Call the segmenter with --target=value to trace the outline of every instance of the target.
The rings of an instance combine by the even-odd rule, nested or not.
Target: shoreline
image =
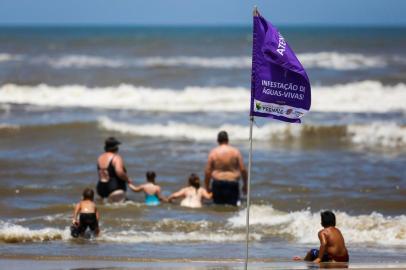
[[[0,269],[14,270],[25,269],[35,270],[76,269],[86,270],[105,269],[113,269],[118,270],[123,269],[177,269],[210,270],[214,268],[217,270],[231,270],[236,269],[240,270],[244,269],[244,260],[228,258],[224,259],[194,258],[187,259],[177,258],[172,259],[164,258],[141,258],[119,257],[75,256],[51,256],[16,254],[0,254]],[[371,264],[356,262],[358,263],[340,264],[342,263],[318,265],[301,261],[296,261],[280,259],[253,259],[249,261],[249,269],[315,269],[319,268],[342,269],[406,269],[406,263],[377,263]]]

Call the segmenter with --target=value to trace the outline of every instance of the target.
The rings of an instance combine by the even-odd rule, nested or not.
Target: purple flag
[[[251,103],[250,115],[255,116],[274,118],[283,121],[301,123],[300,119],[305,113],[309,111],[311,103],[311,86],[306,72],[293,51],[289,46],[284,38],[275,27],[258,14],[254,18],[253,41],[252,64]]]

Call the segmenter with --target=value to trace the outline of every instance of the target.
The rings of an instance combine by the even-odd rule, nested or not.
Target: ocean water
[[[239,260],[245,257],[245,205],[238,208],[217,206],[207,202],[202,209],[190,210],[171,203],[149,208],[142,204],[144,195],[128,192],[129,201],[119,205],[97,204],[101,214],[101,237],[90,241],[72,239],[68,233],[74,204],[79,200],[83,188],[97,184],[96,159],[103,149],[103,139],[113,135],[123,142],[120,152],[124,158],[130,176],[139,184],[143,182],[146,170],[155,170],[165,196],[183,187],[189,174],[195,172],[202,178],[208,151],[215,146],[217,131],[228,130],[231,144],[241,149],[247,165],[248,156],[251,29],[234,27],[185,27],[64,27],[46,28],[2,27],[0,33],[0,249],[1,255],[84,258]],[[250,257],[255,260],[289,261],[292,256],[304,254],[307,249],[318,245],[317,233],[320,228],[320,210],[333,209],[337,216],[337,225],[342,231],[349,249],[352,263],[406,263],[406,37],[406,28],[343,28],[281,27],[281,31],[307,70],[312,84],[312,108],[300,124],[289,124],[257,118],[253,133],[252,195]]]

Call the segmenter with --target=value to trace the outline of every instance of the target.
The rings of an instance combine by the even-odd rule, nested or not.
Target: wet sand
[[[67,269],[71,270],[78,269],[82,270],[107,269],[113,269],[117,270],[124,269],[150,270],[154,269],[203,270],[240,270],[244,269],[244,261],[232,259],[215,260],[205,259],[162,259],[136,258],[116,259],[112,257],[85,257],[55,256],[5,255],[3,253],[0,257],[0,269],[15,270],[25,269],[36,270],[50,270]],[[343,264],[339,263],[332,263],[317,265],[312,263],[281,260],[275,259],[254,259],[249,262],[248,269],[316,269],[320,268],[339,269],[406,269],[406,263],[384,263],[380,264],[356,263]]]

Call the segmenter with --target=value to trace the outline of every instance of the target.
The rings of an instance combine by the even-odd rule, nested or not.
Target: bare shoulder
[[[214,147],[216,148],[211,149],[211,151],[210,151],[208,156],[208,160],[215,159],[215,158],[219,151],[219,147]]]
[[[209,156],[214,155],[218,152],[219,152],[219,148],[220,150],[219,146],[217,146],[212,149],[211,150],[209,153]]]
[[[325,236],[329,233],[326,231],[328,229],[323,229],[319,231],[318,234],[319,237],[324,236]]]

